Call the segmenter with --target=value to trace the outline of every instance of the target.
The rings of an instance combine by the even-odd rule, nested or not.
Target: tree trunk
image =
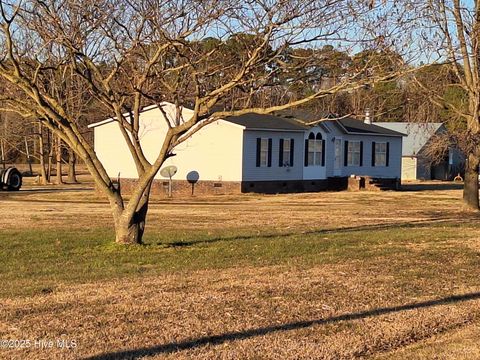
[[[29,173],[31,177],[33,174],[32,164],[29,147],[28,141],[26,135],[24,138],[25,146],[27,161],[29,168]]]
[[[68,182],[71,183],[76,183],[78,182],[76,176],[76,167],[75,169],[76,163],[76,157],[74,151],[71,149],[69,149],[68,174]]]
[[[115,225],[116,243],[120,244],[129,245],[141,244],[145,228],[146,218],[146,214],[135,213],[135,215],[129,218],[123,215],[119,218]]]
[[[45,168],[45,153],[43,139],[43,127],[40,121],[39,123],[39,142],[38,147],[40,163],[41,180],[40,180],[42,185],[46,185],[49,181],[49,179],[47,176],[47,172]]]
[[[52,171],[53,157],[54,147],[53,142],[54,144],[53,135],[50,131],[47,131],[47,135],[48,153],[47,174],[47,177],[49,181],[50,182],[52,175]]]
[[[479,172],[478,174],[479,166],[479,157],[475,154],[469,154],[466,163],[463,197],[464,204],[470,209],[479,210],[479,193],[478,195],[479,188],[478,184],[479,178]]]
[[[147,212],[148,212],[149,199],[152,181],[144,191],[138,204],[129,204],[129,206],[135,206],[136,211],[130,216],[128,211],[120,207],[118,203],[112,204],[115,225],[116,243],[126,245],[135,245],[142,244],[143,236],[145,229]],[[120,184],[118,184],[118,194],[120,194]]]
[[[62,154],[61,139],[57,136],[56,143],[56,184],[63,184],[62,173]]]
[[[5,152],[4,142],[2,138],[0,141],[1,158],[2,165],[3,169],[6,169]]]

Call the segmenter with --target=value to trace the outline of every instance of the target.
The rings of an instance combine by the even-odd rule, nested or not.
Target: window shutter
[[[294,138],[290,139],[290,162],[289,164],[291,168],[294,164],[294,139],[292,139]]]
[[[348,141],[344,141],[344,166],[348,166]]]
[[[256,167],[260,167],[260,158],[261,142],[261,138],[257,138],[256,156]]]
[[[308,165],[308,153],[309,149],[308,148],[309,142],[307,138],[305,141],[305,151],[304,166],[307,167]]]
[[[272,163],[272,140],[270,137],[268,140],[268,167],[271,167]]]
[[[363,141],[360,141],[360,166],[363,166]]]
[[[389,142],[387,142],[386,145],[386,165],[388,168],[389,164],[389,158],[390,154],[389,147]]]
[[[375,142],[372,142],[372,147],[371,162],[371,166],[374,167],[375,165]]]
[[[284,162],[283,156],[284,144],[284,139],[280,139],[279,144],[279,167],[282,167]]]
[[[322,140],[322,154],[321,165],[324,166],[325,166],[325,140]]]

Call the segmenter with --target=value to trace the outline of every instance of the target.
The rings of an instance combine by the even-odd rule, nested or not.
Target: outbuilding
[[[444,134],[448,131],[443,123],[416,123],[394,122],[375,122],[374,124],[385,128],[391,130],[404,133],[406,136],[403,141],[402,156],[402,165],[401,180],[450,180],[459,174],[463,174],[465,163],[465,157],[457,148],[450,147],[446,153],[445,158],[440,160],[431,158],[428,152],[428,148],[432,143],[436,136]]]

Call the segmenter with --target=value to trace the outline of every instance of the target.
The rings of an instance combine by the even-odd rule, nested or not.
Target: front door
[[[334,176],[338,176],[341,175],[341,171],[342,145],[342,140],[336,138],[335,141],[335,152],[334,171]]]

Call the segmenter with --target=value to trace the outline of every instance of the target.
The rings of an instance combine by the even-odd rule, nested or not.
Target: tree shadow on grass
[[[332,229],[319,229],[306,231],[284,232],[265,234],[242,235],[234,236],[223,236],[206,239],[199,239],[183,241],[165,242],[155,242],[151,245],[147,244],[147,246],[180,247],[188,247],[203,244],[207,244],[225,241],[240,241],[260,239],[283,238],[301,235],[322,235],[367,231],[373,231],[395,229],[404,229],[428,227],[434,226],[436,224],[452,221],[457,221],[460,219],[442,218],[437,217],[432,219],[406,222],[400,222],[380,224],[362,225],[358,226],[334,228]],[[464,217],[461,221],[467,221]]]
[[[132,359],[148,356],[171,353],[178,351],[194,349],[206,345],[218,345],[223,343],[251,338],[277,332],[301,329],[317,325],[324,325],[344,321],[358,320],[387,314],[410,310],[426,308],[454,303],[480,299],[480,292],[456,295],[438,299],[390,307],[379,308],[361,312],[351,313],[326,318],[292,322],[284,324],[255,328],[242,331],[230,332],[218,335],[206,336],[179,342],[174,342],[135,349],[107,353],[101,354],[86,358],[86,360]]]

